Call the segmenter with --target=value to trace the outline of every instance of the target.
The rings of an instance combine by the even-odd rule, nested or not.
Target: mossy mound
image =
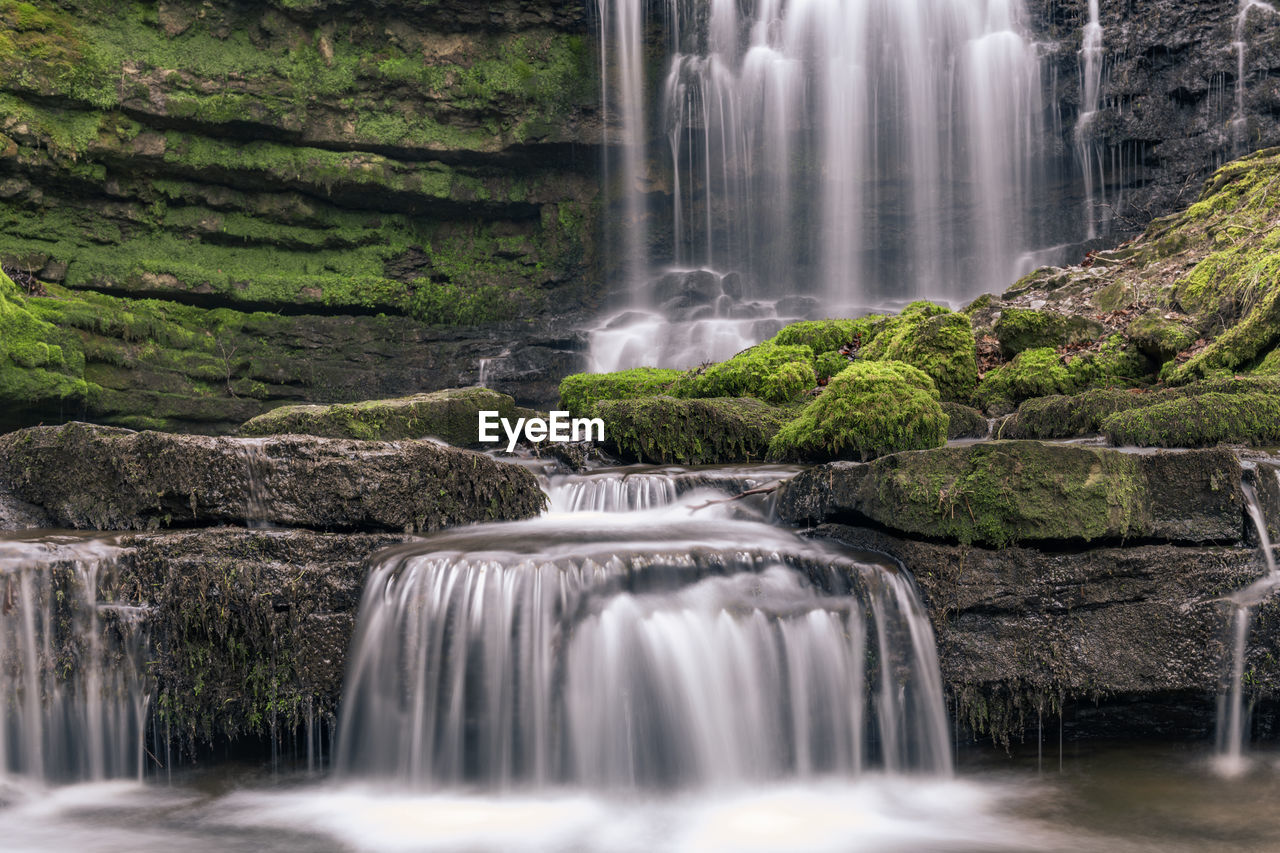
[[[1065,315],[1054,311],[1007,308],[995,322],[993,330],[1004,356],[1010,358],[1028,349],[1055,347],[1095,340],[1104,335],[1104,328],[1101,323],[1076,315]]]
[[[767,341],[742,352],[726,361],[687,373],[671,385],[669,392],[673,397],[692,398],[753,397],[772,404],[779,405],[795,401],[816,385],[813,350],[808,345],[782,345]]]
[[[1146,362],[1132,345],[1119,335],[1111,335],[1098,349],[1065,356],[1048,347],[1025,350],[1008,363],[988,372],[973,394],[973,400],[985,409],[996,415],[1010,413],[1023,401],[1051,395],[1071,395],[1089,388],[1116,385],[1130,386],[1139,382],[1146,372]]]
[[[740,398],[678,399],[667,395],[634,399],[602,400],[595,405],[594,414],[605,421],[606,448],[624,459],[655,464],[714,464],[761,461],[776,433],[792,417],[791,413],[749,397]]]
[[[1186,323],[1171,317],[1166,317],[1159,310],[1152,310],[1131,322],[1125,332],[1141,352],[1159,364],[1163,364],[1181,352],[1189,348],[1196,342],[1198,335],[1195,329]]]
[[[1111,415],[1102,422],[1102,430],[1112,445],[1151,447],[1207,447],[1222,443],[1260,446],[1280,444],[1280,394],[1251,392],[1238,394],[1208,393],[1167,400],[1143,407]]]
[[[942,399],[954,401],[967,401],[978,383],[975,336],[969,316],[928,302],[916,302],[909,305],[897,316],[886,321],[860,353],[862,359],[904,362],[922,371],[933,380]]]
[[[772,343],[783,346],[807,346],[816,354],[836,351],[846,345],[857,344],[861,346],[868,344],[884,321],[883,317],[873,315],[855,319],[831,319],[815,321],[800,321],[786,326],[771,339]]]
[[[920,370],[901,362],[887,361],[880,362],[858,361],[834,377],[820,396],[806,407],[798,417],[780,430],[769,446],[769,460],[803,462],[839,459],[868,459],[902,450],[923,449],[943,445],[947,439],[949,420],[939,405],[937,392],[932,380]]]
[[[295,434],[367,440],[389,440],[436,437],[458,447],[478,446],[478,416],[480,411],[497,411],[502,418],[521,417],[511,396],[480,388],[467,388],[435,392],[396,399],[365,401],[351,404],[283,406],[249,420],[241,429],[244,435],[256,436]]]
[[[1090,390],[1078,395],[1051,395],[1027,400],[1020,405],[1015,416],[1002,426],[998,437],[1014,439],[1058,439],[1096,434],[1101,431],[1103,421],[1112,414],[1151,404],[1153,395],[1110,388]]]
[[[604,400],[630,399],[661,394],[684,375],[684,371],[654,368],[636,368],[628,370],[604,374],[581,373],[566,377],[559,386],[560,406],[577,418],[591,415],[597,402]]]
[[[989,428],[988,418],[979,411],[971,407],[956,403],[944,401],[940,404],[943,412],[949,417],[949,423],[947,435],[948,440],[967,439],[980,439],[987,436]]]

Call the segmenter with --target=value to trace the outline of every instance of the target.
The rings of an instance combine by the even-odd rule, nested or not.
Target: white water
[[[141,612],[99,599],[110,583],[119,548],[106,541],[73,536],[45,537],[0,536],[0,698],[0,778],[32,784],[141,777],[143,739],[149,695],[143,670],[143,637],[137,625]]]
[[[1247,44],[1246,29],[1252,11],[1274,15],[1277,11],[1272,5],[1261,0],[1240,0],[1233,33],[1232,50],[1236,53],[1237,71],[1235,86],[1235,110],[1231,120],[1233,155],[1240,156],[1249,150],[1248,130],[1244,99],[1246,83],[1246,62]]]
[[[766,0],[744,7],[735,0],[669,0],[664,9],[671,47],[662,93],[640,93],[639,87],[616,85],[610,91],[660,96],[660,103],[615,108],[627,139],[646,112],[662,113],[666,163],[652,158],[670,182],[672,246],[652,249],[628,274],[629,309],[645,315],[609,317],[592,341],[596,367],[609,370],[647,362],[684,367],[760,339],[746,328],[757,318],[845,315],[886,301],[931,298],[953,302],[1007,286],[1022,270],[1024,256],[1048,237],[1035,212],[1046,191],[1042,89],[1038,49],[1026,35],[1019,0]],[[670,268],[740,273],[742,285],[723,299],[698,302],[656,300],[652,283]],[[603,32],[621,37],[616,21],[634,13],[635,0],[601,0]],[[630,176],[627,219],[645,204],[650,183]],[[628,57],[639,55],[639,44],[624,49],[615,39],[608,44]],[[643,250],[648,236],[622,225]],[[809,298],[808,304],[774,304],[796,295]],[[638,326],[630,338],[616,330]]]
[[[1229,597],[1233,604],[1230,629],[1231,653],[1227,692],[1219,697],[1216,770],[1224,776],[1237,776],[1246,771],[1250,763],[1246,755],[1247,735],[1245,724],[1248,716],[1243,696],[1244,672],[1248,634],[1253,622],[1254,608],[1272,595],[1280,585],[1280,570],[1277,566],[1265,519],[1257,493],[1252,484],[1245,482],[1242,486],[1247,511],[1258,535],[1266,573],[1251,585]]]
[[[612,170],[615,158],[610,157],[606,165],[606,185],[612,180],[620,181],[625,201],[625,221],[620,223],[622,267],[626,279],[632,283],[640,281],[644,263],[644,248],[647,243],[644,161],[647,155],[648,126],[645,120],[645,94],[643,85],[645,22],[645,0],[595,0],[599,18],[603,100],[602,113],[611,118],[621,137],[609,140],[619,151],[620,167],[615,174]]]
[[[248,529],[264,529],[272,527],[266,484],[266,477],[270,467],[265,449],[266,445],[266,438],[237,439],[245,460],[246,470],[245,525]]]
[[[933,636],[910,579],[891,567],[805,540],[769,524],[730,517],[738,507],[715,505],[690,513],[721,493],[704,491],[670,503],[666,488],[642,500],[663,506],[645,511],[553,513],[535,521],[451,531],[387,552],[371,571],[348,664],[334,769],[341,780],[365,779],[418,788],[585,785],[602,791],[642,788],[720,788],[833,775],[852,779],[869,770],[949,774],[951,757]]]
[[[1081,89],[1080,111],[1074,133],[1077,157],[1081,166],[1084,185],[1084,203],[1083,216],[1087,226],[1087,237],[1092,240],[1098,236],[1099,208],[1106,205],[1105,176],[1102,158],[1103,153],[1093,136],[1093,125],[1100,111],[1102,97],[1104,32],[1100,22],[1100,0],[1089,0],[1088,19],[1083,31],[1080,55]]]

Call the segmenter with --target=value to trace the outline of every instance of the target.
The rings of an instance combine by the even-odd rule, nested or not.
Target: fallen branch
[[[710,500],[703,504],[690,508],[691,513],[717,505],[732,502],[751,496],[771,493],[777,490],[781,483],[775,483],[771,485],[759,487],[747,490],[737,495],[721,499]]]

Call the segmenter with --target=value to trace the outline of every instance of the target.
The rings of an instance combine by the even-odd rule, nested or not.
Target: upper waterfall
[[[669,38],[664,80],[651,92],[637,91],[639,50],[623,46],[620,21],[634,19],[644,5],[638,0],[600,0],[606,48],[606,97],[646,99],[644,105],[605,104],[621,129],[628,251],[649,250],[639,267],[628,257],[632,309],[659,309],[672,321],[710,318],[709,312],[687,312],[683,294],[658,281],[662,270],[702,268],[742,274],[723,294],[737,304],[711,308],[718,319],[748,321],[762,315],[750,302],[807,296],[769,313],[791,316],[857,311],[878,304],[924,298],[954,302],[1007,286],[1025,268],[1027,251],[1053,241],[1043,207],[1050,175],[1039,49],[1027,33],[1019,0],[766,0],[744,6],[735,0],[672,0],[663,6]],[[671,209],[651,211],[652,227],[639,211],[660,194]],[[643,159],[655,173],[646,180],[634,173]]]

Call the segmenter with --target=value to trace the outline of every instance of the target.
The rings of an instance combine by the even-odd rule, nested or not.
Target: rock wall
[[[0,12],[0,259],[12,277],[53,283],[36,309],[83,355],[60,366],[88,386],[51,402],[6,392],[5,404],[37,404],[27,421],[80,411],[113,423],[145,416],[167,426],[215,429],[284,400],[338,401],[423,391],[476,381],[481,358],[498,356],[517,340],[549,351],[514,359],[507,378],[527,382],[530,361],[560,371],[580,344],[538,322],[592,302],[599,125],[594,43],[580,2],[279,2],[5,3]],[[221,379],[213,379],[209,361],[222,362]]]
[[[1140,230],[1151,220],[1193,202],[1205,178],[1218,166],[1249,151],[1280,144],[1280,16],[1255,8],[1237,33],[1240,4],[1234,0],[1127,0],[1100,4],[1100,22],[1104,31],[1102,105],[1090,132],[1101,148],[1105,182],[1097,198],[1111,205],[1114,232],[1125,235]],[[1049,97],[1056,107],[1060,155],[1074,161],[1074,133],[1080,110],[1080,53],[1089,0],[1027,0],[1029,23],[1041,40],[1047,56]],[[1238,55],[1233,45],[1241,35],[1245,52],[1241,113],[1237,116]]]

